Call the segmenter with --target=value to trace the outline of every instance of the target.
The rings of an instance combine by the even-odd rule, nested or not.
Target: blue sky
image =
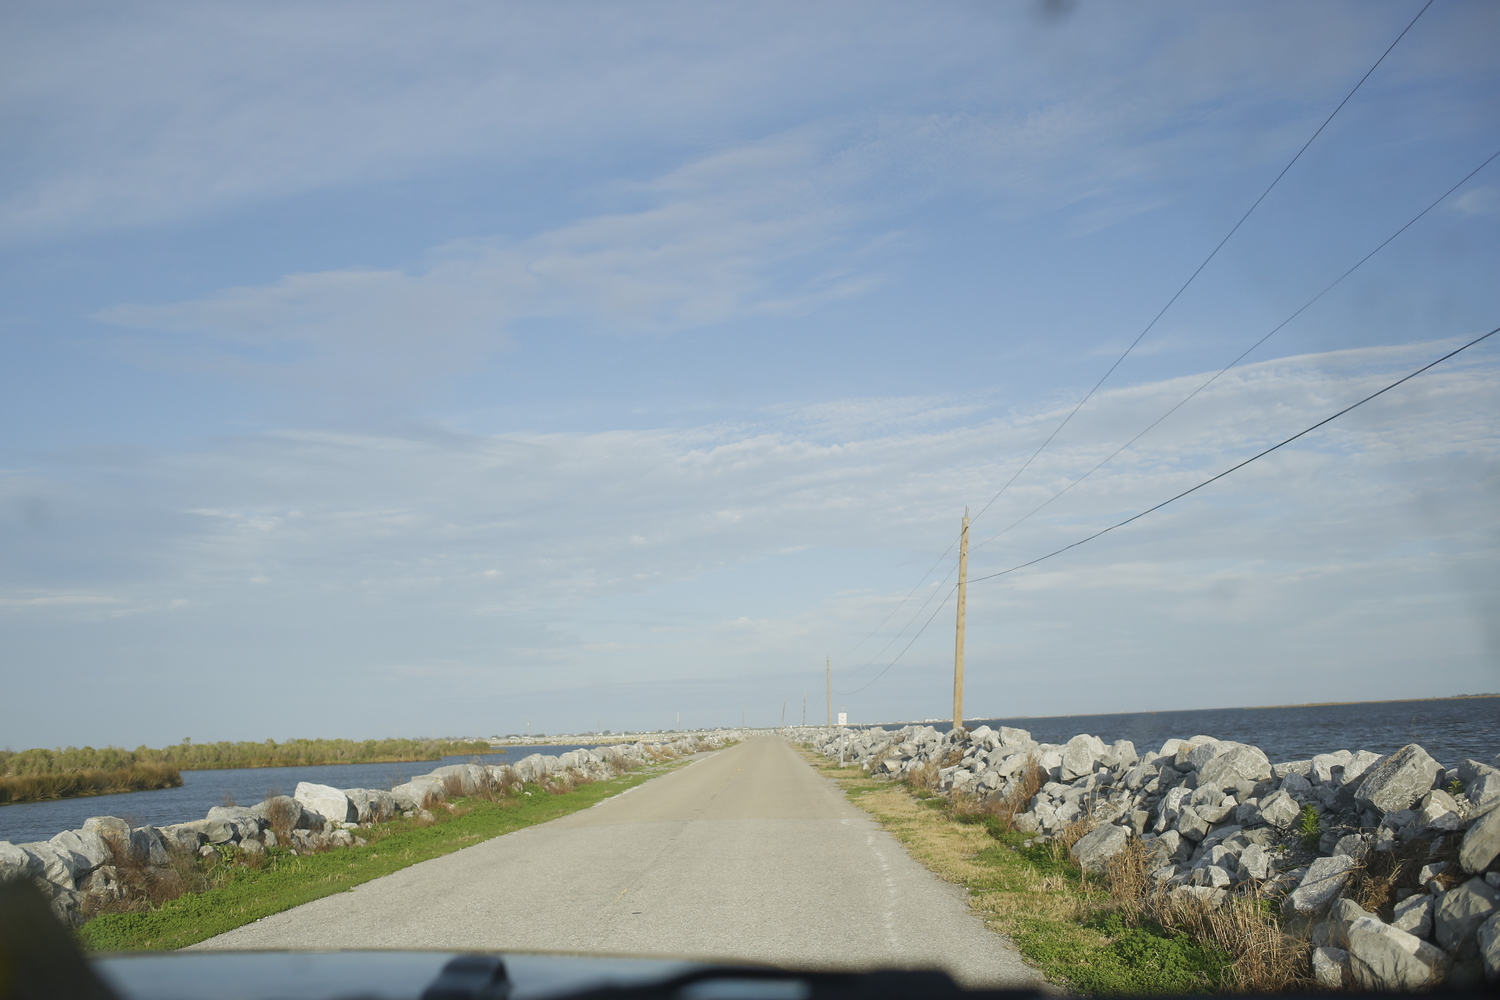
[[[1416,3],[1085,3],[194,4],[12,4],[0,40],[0,108],[12,153],[0,170],[0,741],[9,746],[543,731],[760,723],[822,715],[823,655],[834,655],[835,705],[866,721],[945,716],[951,700],[952,604],[881,674],[942,599],[959,516],[985,506],[1131,342],[1422,6]],[[968,707],[972,715],[1040,715],[1431,696],[1500,689],[1497,583],[1497,346],[1489,341],[1234,477],[1062,558],[969,590]],[[1500,149],[1500,10],[1490,3],[1438,0],[1224,248],[1058,437],[975,524],[975,576],[1027,560],[1182,490],[1494,326],[1500,313],[1500,161],[1491,164],[1201,395],[1046,510],[978,547],[1123,444]]]

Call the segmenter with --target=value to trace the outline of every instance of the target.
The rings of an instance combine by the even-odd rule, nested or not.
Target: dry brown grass
[[[1023,766],[1015,782],[1004,796],[997,800],[992,800],[991,812],[1001,824],[1004,829],[1013,830],[1015,817],[1027,811],[1031,800],[1047,781],[1047,773],[1039,764],[1035,756],[1031,756]]]
[[[1170,900],[1163,896],[1152,896],[1148,916],[1162,926],[1181,931],[1217,947],[1231,957],[1228,987],[1235,992],[1258,993],[1308,992],[1317,986],[1311,975],[1310,950],[1306,940],[1286,933],[1259,897],[1235,897],[1215,909],[1191,900]]]
[[[115,769],[87,769],[68,772],[10,775],[0,776],[0,803],[17,803],[182,786],[182,780],[178,768],[171,765],[152,762],[142,762]]]

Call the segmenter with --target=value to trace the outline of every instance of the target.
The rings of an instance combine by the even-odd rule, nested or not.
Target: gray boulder
[[[1184,837],[1194,841],[1200,841],[1207,835],[1211,824],[1201,816],[1196,808],[1186,804],[1181,810],[1176,826],[1177,831]]]
[[[1030,732],[1017,728],[1002,726],[999,730],[999,738],[1001,746],[1028,747],[1034,743]]]
[[[1470,825],[1461,844],[1459,859],[1461,864],[1466,871],[1474,873],[1485,871],[1500,853],[1500,809],[1492,809]]]
[[[201,836],[201,843],[207,845],[231,843],[240,839],[240,828],[231,820],[206,818],[177,825],[196,830]]]
[[[1314,949],[1312,956],[1312,966],[1314,978],[1322,988],[1329,990],[1342,990],[1348,987],[1350,979],[1350,963],[1348,952],[1344,949],[1325,946]]]
[[[40,858],[33,854],[7,841],[0,841],[0,882],[21,878],[42,877],[44,869]]]
[[[1129,832],[1122,827],[1111,825],[1105,825],[1097,828],[1079,839],[1070,850],[1070,855],[1086,872],[1102,872],[1108,860],[1124,849],[1129,842]]]
[[[308,821],[302,804],[290,796],[278,795],[269,797],[248,810],[260,823],[262,829],[281,827],[288,830],[307,827]]]
[[[392,793],[384,790],[356,789],[349,789],[344,792],[356,810],[357,822],[363,823],[384,821],[394,815],[395,805]]]
[[[1283,910],[1292,915],[1310,915],[1322,912],[1339,894],[1357,863],[1354,859],[1341,855],[1316,858],[1308,868],[1297,888],[1284,899]]]
[[[1500,915],[1495,915],[1484,922],[1478,929],[1477,938],[1480,953],[1484,966],[1486,981],[1490,983],[1500,982]]]
[[[1251,796],[1259,783],[1271,781],[1272,775],[1271,765],[1265,754],[1255,747],[1236,743],[1225,752],[1215,756],[1198,769],[1198,788],[1212,787],[1227,791],[1241,799]]]
[[[112,861],[112,856],[108,846],[97,832],[80,830],[63,832],[56,835],[48,842],[57,852],[71,854],[76,878]]]
[[[160,867],[169,864],[169,859],[166,844],[157,828],[149,826],[135,828],[130,831],[129,845],[132,856],[141,863],[151,866]]]
[[[158,832],[168,849],[180,853],[196,853],[204,841],[202,832],[191,824],[174,824],[158,828]]]
[[[1259,881],[1267,880],[1271,871],[1271,860],[1264,848],[1258,844],[1250,844],[1241,853],[1238,859],[1240,873],[1243,878]]]
[[[1352,755],[1349,761],[1344,765],[1341,783],[1345,786],[1352,786],[1373,767],[1385,759],[1384,756],[1370,751],[1358,751]]]
[[[1382,814],[1404,809],[1410,809],[1432,789],[1434,780],[1442,771],[1442,767],[1417,744],[1409,744],[1367,771],[1354,794],[1354,802],[1359,808],[1374,810]]]
[[[130,827],[124,820],[110,816],[92,817],[86,819],[82,827],[83,831],[97,834],[107,841],[122,845],[128,842],[130,834]]]
[[[443,788],[439,781],[424,777],[420,777],[391,789],[392,799],[397,808],[406,810],[423,808],[424,799],[429,795],[439,800],[444,798]]]
[[[257,832],[264,823],[260,814],[252,807],[230,806],[215,806],[210,808],[207,814],[207,819],[230,822],[240,827],[253,825]]]
[[[1395,904],[1392,926],[1421,938],[1426,938],[1431,935],[1432,923],[1433,898],[1430,894],[1420,893],[1411,896]]]
[[[33,860],[30,867],[40,869],[39,877],[49,883],[69,889],[75,888],[77,869],[75,857],[71,852],[59,851],[49,842],[31,842],[16,846],[32,856]]]
[[[1445,950],[1455,950],[1466,940],[1474,936],[1479,926],[1500,909],[1500,892],[1490,886],[1481,878],[1475,878],[1439,896],[1433,916],[1434,940]]]
[[[1095,737],[1087,735],[1079,735],[1070,739],[1063,749],[1061,764],[1061,781],[1072,782],[1079,778],[1093,773],[1096,764],[1105,752],[1102,742]]]
[[[1365,917],[1352,922],[1347,932],[1351,976],[1357,986],[1366,990],[1418,990],[1435,984],[1440,981],[1447,966],[1447,958],[1442,951],[1414,936],[1384,923],[1374,917]]]
[[[428,774],[442,782],[453,778],[459,782],[462,795],[471,795],[480,790],[487,778],[487,774],[482,766],[468,764],[441,766]],[[546,758],[552,762],[548,768],[548,773],[555,773],[564,769],[560,757],[550,757]]]
[[[1341,784],[1343,768],[1352,759],[1353,754],[1345,749],[1334,752],[1316,755],[1312,759],[1310,773],[1306,776],[1315,784]]]
[[[317,814],[327,823],[354,822],[358,813],[343,792],[330,786],[306,782],[298,782],[293,798],[307,811]]]
[[[1259,806],[1260,817],[1263,822],[1280,829],[1290,829],[1296,821],[1302,809],[1295,799],[1284,790],[1279,790],[1262,799]]]

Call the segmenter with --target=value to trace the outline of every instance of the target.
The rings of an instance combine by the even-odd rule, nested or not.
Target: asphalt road
[[[270,917],[193,946],[198,949],[415,948],[557,951],[747,960],[808,968],[941,967],[968,985],[1038,986],[1040,981],[1004,938],[989,931],[969,909],[963,889],[937,880],[780,739],[765,736],[713,753],[578,813],[497,838]]]

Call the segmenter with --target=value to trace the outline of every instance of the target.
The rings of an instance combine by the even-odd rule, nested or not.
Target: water
[[[182,787],[37,802],[0,805],[0,839],[18,843],[46,840],[61,831],[80,828],[87,817],[111,815],[127,820],[132,825],[165,825],[203,818],[211,807],[231,801],[243,805],[253,805],[271,794],[292,794],[298,782],[305,781],[341,788],[387,789],[445,765],[467,763],[477,757],[483,763],[496,765],[516,762],[534,753],[557,755],[586,745],[571,745],[513,747],[490,754],[449,756],[430,761],[182,771]]]
[[[967,720],[967,727],[1008,725],[1028,730],[1038,742],[1061,743],[1080,733],[1094,734],[1108,744],[1118,739],[1132,740],[1138,751],[1159,748],[1168,739],[1203,735],[1256,745],[1274,762],[1308,759],[1316,754],[1344,749],[1389,754],[1409,743],[1416,743],[1448,768],[1467,757],[1489,763],[1500,751],[1500,697],[1463,699],[1258,708],[1237,708],[1100,715]],[[935,726],[942,731],[952,727],[948,724]]]

